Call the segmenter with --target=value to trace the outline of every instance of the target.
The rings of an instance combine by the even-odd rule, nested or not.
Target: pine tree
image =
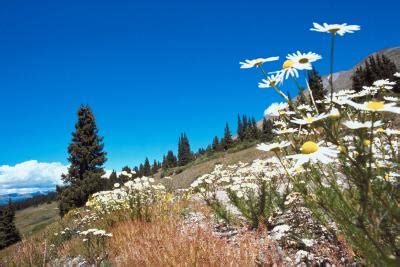
[[[228,123],[227,122],[224,130],[224,135],[223,139],[224,149],[226,150],[230,148],[232,146],[233,142],[232,136],[230,130]]]
[[[264,142],[268,142],[272,141],[274,135],[273,132],[273,124],[271,120],[267,120],[264,116],[263,120],[262,127],[261,141]]]
[[[244,115],[242,116],[243,130],[244,136],[243,141],[246,137],[246,132],[248,128],[248,121],[246,116]]]
[[[156,174],[159,168],[159,164],[155,159],[151,168],[151,172],[153,175]]]
[[[221,147],[220,141],[218,137],[216,136],[215,136],[212,143],[212,150],[215,151],[220,151],[222,150]]]
[[[17,242],[21,240],[20,234],[19,233],[15,225],[15,211],[10,198],[7,206],[3,207],[0,208],[0,249],[2,249]]]
[[[353,74],[352,79],[352,89],[358,92],[363,90],[363,86],[371,86],[374,81],[381,79],[388,79],[397,82],[393,89],[393,92],[400,93],[400,79],[393,76],[398,70],[394,62],[384,55],[378,55],[371,56],[365,61],[363,66],[359,66]]]
[[[190,148],[190,144],[188,139],[185,133],[182,133],[179,139],[178,146],[178,164],[179,166],[183,166],[190,162],[192,159],[192,153]]]
[[[173,168],[177,166],[177,159],[173,152],[174,151],[169,150],[167,153],[167,157],[166,155],[165,160],[164,168],[168,169],[169,168]]]
[[[239,114],[238,115],[238,121],[237,132],[237,136],[239,141],[243,141],[244,139],[244,132],[243,123]]]
[[[59,187],[60,193],[59,211],[62,216],[70,210],[74,208],[83,206],[86,202],[90,194],[92,194],[103,189],[106,184],[102,181],[102,177],[105,173],[102,165],[106,162],[106,154],[103,150],[103,138],[98,135],[98,129],[96,125],[95,118],[89,106],[81,106],[78,111],[78,121],[75,125],[75,131],[72,135],[72,141],[68,148],[68,152],[70,155],[68,159],[70,163],[67,174],[62,175],[62,179],[66,185],[62,187]]]
[[[141,163],[139,166],[138,177],[143,177],[144,175],[144,165]]]
[[[120,182],[118,178],[117,174],[115,170],[113,170],[110,175],[109,178],[109,184],[108,188],[111,189],[114,187],[114,184]]]
[[[254,117],[252,117],[251,122],[252,135],[252,139],[256,140],[257,138],[258,140],[260,132],[257,125],[257,122]]]
[[[324,93],[324,89],[322,79],[317,70],[313,69],[312,70],[308,72],[308,80],[309,86],[312,92],[314,100],[323,100],[325,95]],[[316,103],[316,104],[319,110],[320,109],[324,106],[320,103]]]
[[[143,176],[149,177],[151,174],[151,166],[148,158],[146,157],[143,167]]]

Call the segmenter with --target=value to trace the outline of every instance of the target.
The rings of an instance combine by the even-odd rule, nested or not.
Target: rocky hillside
[[[382,54],[386,56],[396,63],[395,64],[400,68],[400,47],[395,47],[393,48],[389,48],[381,50],[371,54],[364,58],[359,62],[351,69],[350,70],[340,71],[333,74],[334,88],[335,90],[339,90],[346,89],[350,88],[352,84],[351,78],[354,72],[359,66],[363,65],[365,61],[369,56],[378,54]],[[328,75],[324,76],[323,75],[323,79],[324,87],[327,88],[329,83],[328,76]]]

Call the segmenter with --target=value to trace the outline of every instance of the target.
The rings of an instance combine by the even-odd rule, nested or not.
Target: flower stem
[[[280,95],[284,98],[286,102],[289,102],[289,98],[280,90],[275,86],[277,85],[272,85],[272,88]],[[261,65],[259,67],[261,70],[266,79],[268,80],[268,76],[264,69],[263,69]]]
[[[333,90],[334,92],[333,83],[333,74],[334,56],[334,46],[335,34],[336,33],[332,32],[331,37],[331,49],[330,58],[331,56],[330,63],[330,75],[329,79],[330,89],[331,93],[330,91],[331,104],[330,108],[332,109],[333,105]]]

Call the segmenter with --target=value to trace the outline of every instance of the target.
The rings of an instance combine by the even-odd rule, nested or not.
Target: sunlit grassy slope
[[[57,202],[53,202],[49,204],[44,204],[36,207],[32,207],[18,211],[16,213],[16,225],[22,237],[26,237],[31,235],[43,229],[48,225],[54,222],[59,218],[58,213]]]

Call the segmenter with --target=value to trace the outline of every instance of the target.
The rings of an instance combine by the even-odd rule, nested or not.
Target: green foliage
[[[313,68],[312,70],[308,72],[308,83],[313,95],[313,97],[315,101],[324,99],[324,89],[322,79],[317,70]],[[318,109],[322,109],[322,104],[320,103],[316,103]]]
[[[182,133],[179,139],[178,144],[178,164],[179,166],[183,166],[190,162],[193,158],[193,156],[190,148],[190,144],[188,139],[185,133]]]
[[[228,123],[227,122],[224,130],[223,145],[223,146],[225,150],[229,149],[233,144],[233,141],[231,133],[229,127]]]
[[[78,111],[78,120],[75,126],[75,131],[72,135],[72,141],[68,148],[68,152],[70,155],[68,159],[70,163],[67,174],[62,175],[62,179],[66,185],[62,187],[58,187],[58,191],[60,198],[60,215],[63,215],[73,208],[83,206],[86,202],[90,194],[94,193],[105,188],[106,184],[101,177],[105,174],[103,166],[106,160],[106,154],[103,150],[103,138],[98,135],[98,130],[95,122],[95,118],[89,106],[81,106]]]
[[[371,56],[365,61],[363,66],[359,66],[354,73],[352,77],[352,89],[358,92],[363,90],[363,86],[371,86],[374,81],[382,79],[388,79],[392,81],[396,81],[397,84],[394,86],[393,91],[400,94],[400,78],[394,77],[394,75],[398,70],[394,62],[384,55],[378,55]]]
[[[19,233],[15,225],[15,211],[13,206],[11,202],[11,200],[9,200],[9,204],[7,206],[1,207],[0,208],[0,249],[2,249],[17,242],[21,240],[20,234]]]
[[[263,142],[268,142],[272,141],[273,137],[274,137],[273,128],[273,124],[271,120],[267,120],[264,116],[262,123],[261,138],[259,139]]]

